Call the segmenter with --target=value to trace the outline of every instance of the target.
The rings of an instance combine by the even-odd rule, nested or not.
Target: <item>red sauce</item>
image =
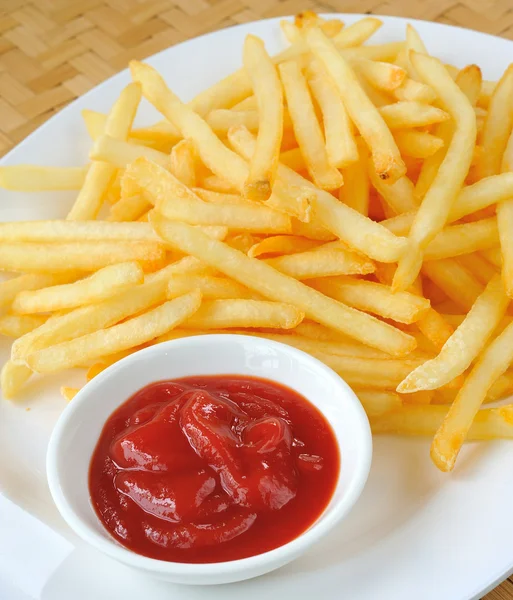
[[[91,461],[89,485],[92,502],[102,523],[122,545],[142,555],[162,560],[192,563],[209,563],[235,560],[269,551],[296,538],[313,524],[329,503],[337,481],[340,460],[334,433],[322,414],[302,396],[288,388],[263,379],[235,376],[198,376],[151,384],[138,392],[114,412],[105,424]]]

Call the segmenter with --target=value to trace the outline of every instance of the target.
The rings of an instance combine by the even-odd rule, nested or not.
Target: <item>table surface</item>
[[[422,19],[455,25],[513,39],[513,3],[509,0],[327,0],[320,2],[312,0],[0,0],[0,156],[18,143],[47,119],[73,100],[123,68],[131,58],[142,59],[172,45],[210,31],[260,19],[294,14],[307,8],[321,12],[360,12]],[[486,596],[484,600],[513,600],[513,577]]]

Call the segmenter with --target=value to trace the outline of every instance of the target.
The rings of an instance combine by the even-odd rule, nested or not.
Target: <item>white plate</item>
[[[148,580],[78,544],[76,549],[50,579],[42,594],[43,600],[108,600],[115,598],[138,600],[143,596],[158,600],[226,600],[294,597],[298,600],[349,598],[353,600],[463,600],[479,598],[513,570],[513,481],[511,474],[513,443],[470,444],[464,449],[452,476],[439,473],[429,461],[429,441],[377,438],[370,480],[350,518],[333,535],[303,558],[277,572],[249,582],[209,588],[179,587]],[[73,373],[42,379],[34,384],[21,403],[0,402],[0,490],[14,502],[65,536],[70,535],[52,504],[45,481],[44,456],[50,431],[63,405],[58,385],[84,381]],[[184,101],[240,66],[242,41],[249,31],[263,38],[270,53],[279,51],[285,45],[276,19],[226,29],[173,47],[149,59]],[[2,164],[35,163],[54,165],[79,165],[85,162],[90,144],[79,111],[86,107],[106,112],[129,77],[125,71],[89,92],[40,128],[3,159]],[[473,62],[481,65],[486,79],[497,79],[513,57],[513,42],[461,29],[420,21],[415,23],[429,50],[442,59],[462,67]],[[26,194],[1,192],[0,220],[23,220],[64,216],[71,201],[71,194]],[[386,24],[373,38],[373,43],[404,39],[405,19],[382,17]],[[140,122],[151,122],[157,114],[145,103]],[[0,593],[0,597],[10,600],[15,597],[11,581],[8,593]],[[2,360],[8,355],[8,345],[1,341],[0,356]],[[347,24],[356,20],[360,15],[340,15]],[[0,550],[0,574],[6,561]]]

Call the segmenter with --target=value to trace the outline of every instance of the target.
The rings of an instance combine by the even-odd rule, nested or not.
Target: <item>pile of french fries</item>
[[[108,115],[84,110],[85,124],[93,142],[88,166],[72,168],[51,168],[27,165],[0,167],[0,185],[11,190],[78,190],[66,220],[0,223],[0,269],[17,274],[0,285],[0,333],[16,338],[0,377],[4,398],[18,397],[34,374],[47,374],[75,367],[87,368],[87,381],[131,352],[161,341],[212,332],[235,332],[275,339],[310,353],[338,372],[357,392],[375,433],[433,436],[430,455],[437,468],[450,472],[465,440],[513,438],[513,405],[482,408],[482,404],[508,397],[513,391],[513,324],[509,307],[513,290],[513,65],[498,82],[483,81],[478,65],[456,68],[430,55],[413,26],[407,28],[405,41],[383,44],[366,43],[382,22],[369,16],[349,26],[307,12],[281,24],[290,45],[276,56],[269,56],[261,40],[249,34],[242,50],[243,68],[183,104],[155,69],[138,61],[129,64],[133,81],[123,90]],[[151,127],[135,128],[132,124],[142,95],[165,117]],[[78,390],[64,387],[63,395],[70,400]]]

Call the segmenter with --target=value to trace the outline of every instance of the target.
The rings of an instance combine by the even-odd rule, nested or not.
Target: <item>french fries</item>
[[[0,282],[0,334],[15,340],[0,375],[3,397],[17,399],[35,372],[42,376],[72,367],[82,368],[87,382],[119,360],[143,348],[169,340],[215,332],[257,336],[285,343],[316,356],[354,387],[376,434],[432,436],[431,459],[441,471],[451,471],[464,440],[513,438],[513,406],[480,409],[481,403],[502,400],[513,390],[513,327],[509,301],[513,296],[513,160],[512,67],[497,83],[484,80],[477,64],[458,69],[431,56],[414,27],[407,26],[404,41],[362,45],[381,25],[381,20],[368,16],[350,25],[306,11],[281,26],[291,46],[269,57],[260,38],[248,34],[242,49],[243,67],[183,104],[155,69],[136,60],[129,63],[133,82],[124,88],[108,114],[85,109],[82,113],[91,142],[88,165],[74,167],[19,165],[0,167],[0,187],[15,191],[76,190],[75,202],[66,219],[0,223],[0,270],[19,274]],[[142,95],[163,115],[164,120],[138,128],[132,125]],[[69,402],[81,388],[61,387],[61,396]]]
[[[12,305],[12,310],[16,313],[20,314],[43,313],[64,310],[101,301],[131,288],[135,285],[143,283],[144,274],[140,265],[135,262],[128,262],[105,267],[97,271],[92,275],[77,282],[49,287],[31,291],[22,291],[16,296]]]
[[[469,169],[476,138],[476,126],[474,110],[467,98],[438,60],[426,55],[412,52],[409,57],[415,69],[426,82],[433,87],[455,123],[455,131],[439,169],[419,208],[409,233],[409,249],[399,262],[392,286],[395,291],[407,289],[416,278],[421,268],[423,249],[444,226],[457,193],[461,187]]]
[[[245,40],[243,52],[244,69],[250,78],[254,94],[257,100],[258,108],[259,125],[255,151],[251,160],[248,178],[244,184],[243,193],[245,197],[255,200],[265,200],[270,197],[276,173],[283,131],[283,94],[281,84],[275,67],[265,49],[263,42],[254,36],[248,35]]]

